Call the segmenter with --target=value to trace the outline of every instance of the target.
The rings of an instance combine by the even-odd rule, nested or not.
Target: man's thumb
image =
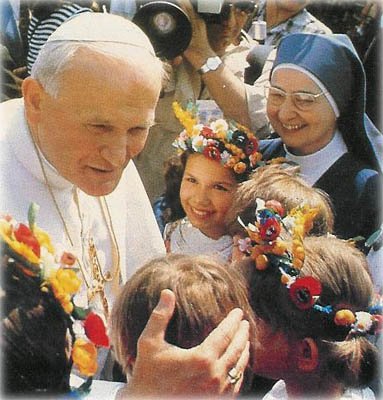
[[[158,303],[154,309],[147,323],[145,328],[142,333],[140,338],[141,340],[158,341],[163,341],[165,337],[165,333],[169,322],[173,315],[175,307],[175,296],[173,292],[168,289],[164,289],[161,293],[160,298]]]

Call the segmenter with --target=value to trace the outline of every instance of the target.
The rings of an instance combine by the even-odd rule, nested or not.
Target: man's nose
[[[103,146],[100,150],[100,155],[107,161],[115,167],[119,167],[123,165],[125,163],[126,159],[127,152],[126,145],[121,143],[116,143],[112,145],[107,145]]]

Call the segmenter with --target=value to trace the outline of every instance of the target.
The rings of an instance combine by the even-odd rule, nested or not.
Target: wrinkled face
[[[188,157],[181,185],[180,194],[181,202],[186,214],[193,226],[199,229],[203,233],[210,238],[217,239],[226,233],[225,216],[231,204],[237,185],[236,181],[231,170],[222,166],[219,162],[211,160],[200,154],[193,154]]]
[[[227,20],[225,20],[220,24],[207,23],[207,31],[209,42],[212,48],[218,55],[222,56],[227,48],[231,44],[236,43],[238,37],[240,33],[247,21],[249,14],[234,7],[231,7],[231,10]]]
[[[142,150],[150,127],[154,119],[154,112],[161,86],[160,72],[152,64],[141,62],[141,68],[108,58],[103,55],[98,55],[87,50],[81,50],[87,54],[77,56],[70,67],[62,73],[57,98],[51,96],[41,88],[39,101],[29,115],[34,138],[46,158],[59,172],[64,177],[89,195],[99,196],[108,194],[115,189],[125,168],[131,159]]]
[[[274,129],[291,152],[297,155],[308,155],[316,152],[328,144],[331,140],[334,134],[336,127],[336,120],[334,112],[324,95],[316,99],[314,103],[309,110],[302,111],[295,106],[291,96],[287,96],[284,102],[279,106],[275,106],[271,104],[270,100],[267,101],[267,114]],[[320,88],[304,73],[290,69],[280,69],[274,73],[270,84],[288,93],[299,92],[305,92],[315,94],[321,93]]]
[[[254,347],[253,364],[252,369],[255,374],[273,379],[280,379],[286,376],[286,374],[289,369],[289,360],[290,354],[288,341],[285,335],[280,332],[274,332],[269,325],[257,316],[255,319],[255,330]]]

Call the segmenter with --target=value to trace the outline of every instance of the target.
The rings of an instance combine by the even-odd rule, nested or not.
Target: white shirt
[[[216,240],[209,237],[204,234],[198,229],[191,224],[187,217],[165,225],[164,236],[165,240],[170,240],[170,253],[179,253],[191,255],[208,255],[226,263],[231,261],[233,242],[232,236],[225,235]]]
[[[37,225],[46,231],[50,236],[54,245],[61,244],[81,260],[87,259],[87,247],[82,245],[87,236],[93,236],[103,271],[108,271],[112,263],[112,243],[109,231],[105,223],[98,197],[90,196],[77,189],[68,181],[59,175],[56,170],[45,161],[45,168],[58,205],[65,220],[74,244],[72,248],[64,231],[63,223],[48,190],[24,115],[23,99],[16,99],[0,104],[0,116],[2,124],[0,130],[0,186],[1,190],[0,213],[10,213],[18,222],[27,222],[28,207],[32,201],[41,206],[37,218]],[[111,218],[120,253],[121,279],[123,283],[144,263],[155,257],[165,253],[164,245],[147,196],[134,164],[130,161],[117,187],[111,194],[105,197],[111,214]],[[106,283],[105,290],[109,305],[113,304],[116,288],[110,283]],[[86,289],[83,283],[83,288],[76,300],[81,306],[86,300]],[[75,199],[78,194],[78,203]]]

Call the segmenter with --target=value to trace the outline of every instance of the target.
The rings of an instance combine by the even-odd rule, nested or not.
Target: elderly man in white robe
[[[0,187],[1,193],[0,212],[12,215],[16,220],[24,221],[31,201],[40,205],[37,221],[40,227],[50,233],[55,244],[60,244],[76,256],[77,267],[82,273],[83,287],[75,302],[96,308],[107,317],[118,289],[141,264],[165,251],[145,190],[131,159],[142,150],[154,118],[155,108],[159,97],[163,75],[163,68],[148,39],[139,28],[124,18],[103,13],[85,13],[70,19],[54,32],[41,50],[32,70],[31,77],[25,79],[22,86],[23,98],[1,103],[0,108],[2,122],[0,132]],[[203,392],[209,386],[214,393],[235,389],[230,384],[227,373],[235,366],[239,372],[244,370],[248,355],[248,325],[239,310],[230,314],[227,321],[216,329],[209,341],[197,348],[186,351],[167,344],[164,340],[166,326],[174,309],[174,298],[168,293],[149,322],[140,344],[141,350],[136,362],[139,367],[130,385],[131,394],[165,394],[170,390],[175,394]],[[176,365],[178,369],[162,381],[155,376],[161,370]],[[195,382],[190,385],[195,371]]]

